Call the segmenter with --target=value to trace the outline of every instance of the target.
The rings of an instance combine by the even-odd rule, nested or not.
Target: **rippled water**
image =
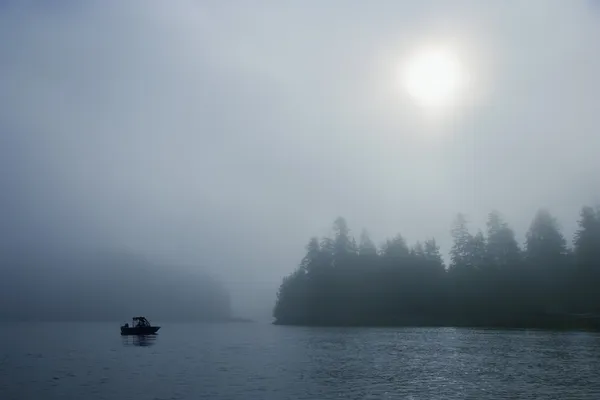
[[[0,325],[0,399],[312,399],[316,400],[341,399],[600,399],[600,335],[587,333],[566,333],[453,329],[341,329],[277,327],[264,324],[232,324],[164,325],[157,337],[142,339],[119,336],[118,324],[30,324]]]

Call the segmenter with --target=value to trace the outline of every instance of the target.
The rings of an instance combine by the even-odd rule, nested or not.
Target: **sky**
[[[269,314],[280,279],[294,269],[310,236],[329,235],[334,218],[344,215],[356,236],[365,227],[377,244],[399,232],[411,243],[434,236],[446,252],[451,244],[448,228],[457,212],[467,213],[472,229],[483,228],[487,212],[499,209],[521,239],[537,209],[545,207],[556,216],[568,238],[575,231],[580,206],[600,201],[599,115],[596,95],[600,90],[600,7],[597,1],[538,0],[493,2],[471,1],[297,1],[97,0],[81,1],[0,0],[0,202],[0,236],[7,246],[22,241],[122,248],[191,268],[202,265],[226,282],[240,314]],[[443,117],[434,117],[413,102],[397,83],[398,67],[424,43],[451,43],[469,76],[469,87]]]

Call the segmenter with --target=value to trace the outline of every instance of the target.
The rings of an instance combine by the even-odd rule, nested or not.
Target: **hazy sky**
[[[302,256],[309,236],[328,234],[334,217],[345,216],[356,234],[365,226],[377,243],[399,231],[411,242],[434,235],[447,251],[449,226],[456,212],[466,212],[476,229],[492,208],[502,212],[521,237],[538,207],[546,207],[556,215],[570,238],[581,206],[600,200],[600,105],[600,8],[595,1],[336,1],[72,0],[0,0],[0,231],[6,244],[26,238],[44,241],[64,238],[106,246],[118,246],[184,264],[209,266],[234,289],[243,281],[247,289],[235,299],[241,311],[270,304],[281,277],[291,271]],[[411,101],[397,83],[397,70],[411,52],[430,41],[452,42],[471,80],[463,102],[443,118],[434,119]]]

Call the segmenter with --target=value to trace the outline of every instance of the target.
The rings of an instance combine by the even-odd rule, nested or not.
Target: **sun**
[[[401,76],[401,82],[408,93],[418,105],[429,108],[437,108],[451,106],[456,103],[465,83],[465,75],[458,55],[449,48],[439,47],[428,47],[420,50],[410,57],[403,65]]]

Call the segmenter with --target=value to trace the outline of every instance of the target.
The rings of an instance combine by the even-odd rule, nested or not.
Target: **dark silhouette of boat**
[[[144,317],[133,317],[132,320],[133,322],[131,326],[127,323],[120,327],[121,335],[151,335],[156,333],[160,328],[160,326],[151,326],[148,320]]]

